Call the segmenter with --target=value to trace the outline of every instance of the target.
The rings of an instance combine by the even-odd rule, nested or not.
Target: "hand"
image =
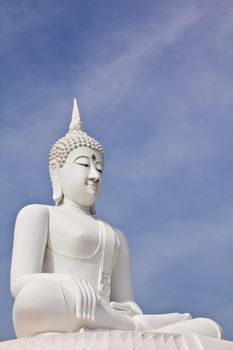
[[[89,282],[81,278],[75,277],[73,277],[71,281],[71,286],[72,290],[74,290],[76,302],[76,317],[78,318],[82,318],[87,320],[94,321],[95,319],[95,311],[97,303],[99,303],[101,299],[98,293],[97,293]]]
[[[112,301],[110,304],[112,307],[113,308],[131,317],[135,315],[142,314],[143,314],[142,310],[139,307],[135,302],[131,301],[121,303]]]

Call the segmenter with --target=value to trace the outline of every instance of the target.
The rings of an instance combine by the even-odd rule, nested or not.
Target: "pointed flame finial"
[[[69,128],[70,131],[84,131],[83,124],[81,120],[80,115],[76,98],[74,98],[74,101],[72,115],[71,122]]]

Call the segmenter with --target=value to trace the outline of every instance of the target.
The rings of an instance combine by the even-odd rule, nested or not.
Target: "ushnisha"
[[[53,189],[54,206],[34,204],[24,207],[19,213],[16,220],[11,273],[11,290],[15,300],[13,311],[13,321],[17,337],[27,337],[54,332],[77,332],[84,328],[92,330],[153,330],[174,333],[195,333],[217,338],[221,338],[222,334],[221,328],[212,320],[202,318],[192,319],[190,315],[176,313],[157,315],[144,315],[138,305],[134,302],[132,290],[130,256],[127,241],[122,232],[99,219],[93,216],[95,203],[101,191],[102,174],[104,163],[104,154],[102,146],[85,132],[80,117],[76,100],[75,99],[69,132],[55,143],[50,153],[49,166]]]
[[[69,128],[69,132],[63,137],[58,140],[52,147],[49,158],[49,163],[50,167],[58,162],[60,167],[62,167],[66,160],[70,152],[79,147],[87,147],[100,153],[104,160],[104,153],[103,148],[98,141],[88,135],[84,130],[83,124],[81,120],[76,99],[74,99],[74,103],[72,117],[71,122]]]

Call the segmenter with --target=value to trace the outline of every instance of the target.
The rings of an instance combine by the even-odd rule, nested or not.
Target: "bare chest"
[[[83,215],[78,214],[75,212],[69,212],[62,210],[57,209],[50,212],[49,227],[49,231],[48,238],[47,247],[55,252],[65,255],[71,258],[80,259],[88,259],[95,255],[98,251],[100,247],[101,241],[101,237],[99,228],[98,221],[91,217]]]

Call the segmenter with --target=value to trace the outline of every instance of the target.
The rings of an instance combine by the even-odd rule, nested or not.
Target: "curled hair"
[[[80,131],[73,130],[68,132],[65,136],[59,139],[52,147],[49,157],[49,164],[51,168],[55,162],[59,164],[61,168],[64,164],[68,156],[71,151],[78,147],[87,147],[97,151],[102,155],[102,156],[104,160],[104,153],[103,148],[99,142],[93,138],[89,136],[86,132],[80,130]]]

